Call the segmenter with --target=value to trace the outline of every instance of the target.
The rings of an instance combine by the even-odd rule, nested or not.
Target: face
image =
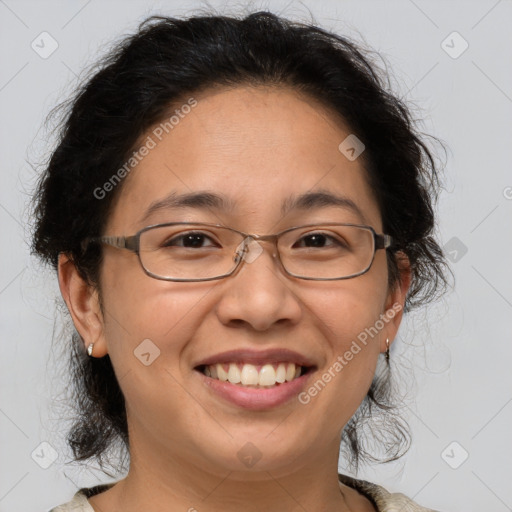
[[[154,279],[145,274],[135,253],[105,245],[100,277],[103,310],[91,305],[92,320],[73,318],[87,345],[94,341],[94,356],[109,354],[125,397],[131,441],[139,453],[159,453],[164,460],[178,460],[216,472],[245,471],[243,454],[261,456],[257,468],[285,473],[326,456],[337,460],[340,432],[361,403],[371,383],[379,354],[385,350],[385,339],[393,340],[401,317],[396,303],[403,305],[404,288],[389,289],[385,250],[378,250],[370,270],[359,277],[334,281],[307,281],[284,275],[269,243],[262,243],[263,252],[251,262],[245,261],[234,275],[214,282],[174,282]],[[382,234],[381,216],[366,177],[362,157],[350,162],[337,147],[351,132],[341,121],[312,100],[288,89],[239,87],[231,90],[217,90],[196,96],[197,105],[160,141],[149,131],[157,143],[126,178],[104,233],[108,235],[131,235],[147,225],[170,222],[201,222],[221,224],[252,234],[270,234],[304,224],[342,222],[369,225]],[[290,350],[303,356],[313,368],[296,383],[283,384],[294,391],[286,399],[232,399],[230,392],[221,392],[196,368],[201,362],[231,350],[261,352],[276,349]],[[232,204],[232,209],[209,207],[159,207],[146,216],[151,205],[171,195],[202,191],[221,195]],[[318,204],[308,209],[292,209],[283,215],[282,204],[303,194],[324,191],[350,200],[358,207]],[[293,362],[295,355],[269,356],[270,362]],[[244,363],[243,356],[233,356],[233,362]],[[372,326],[374,334],[361,341]]]

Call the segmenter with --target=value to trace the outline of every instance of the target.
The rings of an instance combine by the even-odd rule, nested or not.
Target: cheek
[[[299,397],[299,402],[314,411],[315,417],[330,418],[328,428],[346,425],[364,399],[373,380],[380,352],[380,336],[372,330],[380,314],[380,309],[373,304],[358,299],[347,293],[342,303],[336,306],[331,303],[322,308],[320,304],[316,304],[326,317],[319,317],[325,339],[329,341],[328,356],[323,367],[319,369],[315,377]]]
[[[360,276],[318,289],[312,297],[311,308],[317,318],[319,327],[323,328],[326,338],[332,340],[333,346],[339,351],[348,349],[353,341],[365,341],[365,333],[372,332],[368,338],[374,341],[373,345],[369,343],[361,347],[374,347],[378,354],[379,348],[377,340],[383,327],[381,318],[384,311],[388,291],[385,259],[381,261],[376,261],[369,272]]]
[[[105,333],[109,354],[120,386],[126,401],[127,414],[130,422],[134,422],[146,432],[151,432],[159,439],[178,444],[185,450],[187,445],[183,438],[183,431],[193,437],[194,431],[197,438],[205,433],[200,431],[204,421],[200,408],[190,407],[190,396],[182,382],[184,377],[180,367],[180,358],[188,342],[196,333],[205,314],[201,307],[201,302],[208,290],[202,285],[184,287],[178,283],[159,281],[118,265],[115,274],[108,268],[104,279]],[[189,449],[193,455],[193,442]]]
[[[139,268],[136,261],[125,261],[120,258],[114,262],[105,261],[102,277],[102,291],[105,321],[105,332],[109,353],[118,363],[127,358],[144,340],[149,339],[162,351],[171,349],[175,351],[180,350],[180,340],[186,340],[188,323],[184,320],[203,295],[191,286],[184,288],[182,284],[163,281],[150,278]],[[168,347],[170,341],[172,341],[172,347]]]
[[[344,386],[357,387],[362,383],[370,381],[375,369],[380,350],[381,331],[383,327],[381,317],[382,312],[379,302],[363,297],[356,296],[347,293],[343,295],[340,301],[338,296],[338,303],[326,304],[322,310],[326,320],[320,319],[326,339],[330,340],[330,346],[332,353],[328,365],[332,372],[343,374]]]
[[[383,310],[387,295],[387,274],[376,266],[376,272],[371,272],[329,288],[325,288],[312,296],[311,305],[317,329],[323,332],[323,338],[329,342],[328,358],[318,377],[320,381],[315,388],[323,390],[325,385],[326,390],[321,393],[325,398],[323,404],[327,409],[335,404],[345,404],[337,411],[344,416],[340,421],[347,421],[362,401],[372,381],[378,360],[386,317]],[[385,259],[380,264],[385,266]],[[313,394],[318,391],[312,390]]]

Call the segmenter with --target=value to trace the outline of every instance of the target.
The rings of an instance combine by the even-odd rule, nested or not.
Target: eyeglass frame
[[[275,248],[275,255],[281,267],[287,275],[305,280],[328,281],[350,279],[368,273],[374,261],[376,251],[392,247],[394,240],[390,235],[382,233],[378,234],[372,226],[348,223],[335,223],[309,224],[292,227],[275,234],[265,235],[258,235],[246,233],[220,224],[216,224],[197,222],[171,222],[150,225],[143,228],[133,235],[123,236],[104,236],[88,237],[83,240],[81,244],[82,251],[85,252],[91,243],[102,243],[117,248],[126,249],[137,254],[140,265],[148,276],[159,280],[179,282],[198,282],[216,280],[228,277],[234,274],[244,260],[243,256],[246,252],[248,238],[260,241],[271,241]],[[208,278],[192,279],[170,278],[157,275],[146,269],[142,261],[140,253],[140,238],[143,233],[152,229],[160,227],[172,226],[173,225],[187,225],[217,227],[232,231],[243,236],[243,250],[235,252],[235,257],[239,257],[238,261],[230,272],[219,276]],[[369,230],[373,236],[373,254],[367,268],[358,273],[336,278],[316,278],[299,276],[288,271],[282,262],[278,244],[279,236],[296,229],[316,226],[350,226]]]

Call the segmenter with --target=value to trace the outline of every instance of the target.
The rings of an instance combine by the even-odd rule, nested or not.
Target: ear
[[[411,271],[410,262],[406,254],[400,251],[395,255],[399,271],[400,279],[389,292],[387,297],[383,314],[383,318],[385,325],[382,333],[380,350],[383,354],[387,350],[386,339],[388,339],[390,345],[394,341],[403,317],[403,311],[405,304],[406,295],[410,286],[411,280]]]
[[[62,296],[65,301],[75,327],[85,344],[85,351],[91,343],[94,343],[93,357],[102,357],[108,353],[104,334],[104,327],[97,290],[85,281],[80,275],[73,261],[67,255],[60,253],[58,260],[58,275],[59,285]]]

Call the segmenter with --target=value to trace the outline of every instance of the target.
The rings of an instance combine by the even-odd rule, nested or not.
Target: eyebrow
[[[236,207],[236,202],[224,195],[205,191],[198,191],[196,192],[178,194],[174,192],[162,199],[154,201],[145,212],[142,218],[142,222],[146,220],[153,214],[158,211],[165,210],[194,208],[202,210],[214,210],[226,212],[233,212]],[[281,208],[281,214],[283,217],[293,210],[310,211],[314,209],[330,207],[333,206],[352,211],[364,221],[365,217],[359,207],[350,199],[344,196],[337,195],[325,190],[318,190],[314,192],[309,192],[296,196],[290,196],[283,201]]]

